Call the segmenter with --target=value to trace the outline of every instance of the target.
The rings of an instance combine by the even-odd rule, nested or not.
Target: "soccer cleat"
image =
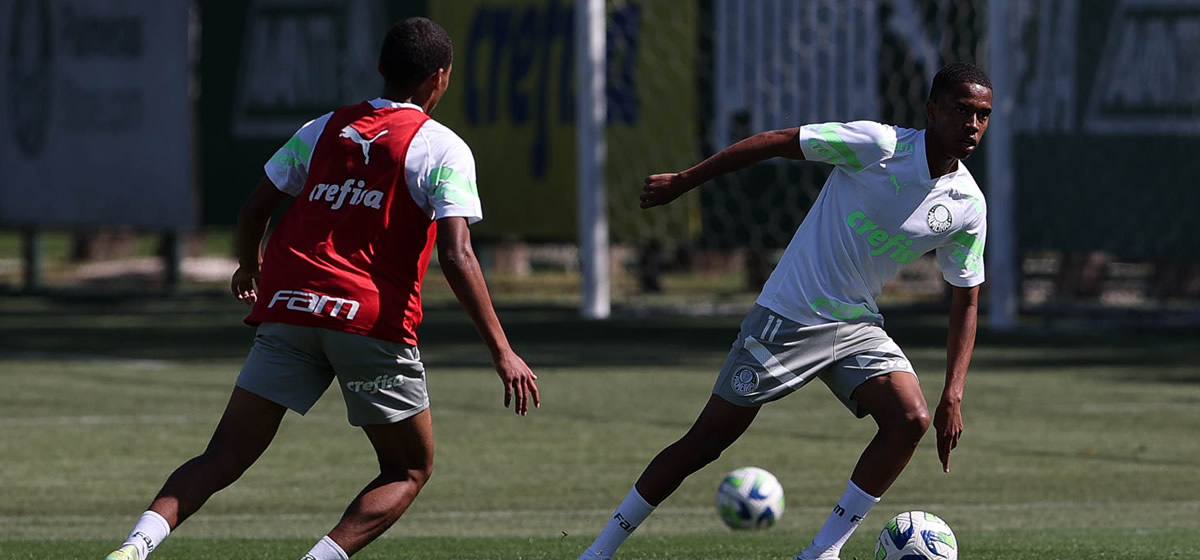
[[[611,560],[611,555],[607,556],[595,551],[589,547],[577,560]]]
[[[108,554],[105,560],[143,560],[142,556],[135,545],[131,544],[127,544]]]
[[[838,553],[838,551],[826,549],[816,556],[809,556],[813,553],[807,548],[796,556],[794,560],[840,560]]]

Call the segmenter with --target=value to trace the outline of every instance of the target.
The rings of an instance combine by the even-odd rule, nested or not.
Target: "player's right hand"
[[[644,209],[666,204],[671,202],[692,188],[692,186],[682,174],[678,173],[653,174],[646,178],[642,194],[640,198],[640,207]]]
[[[961,402],[943,399],[937,407],[933,423],[936,435],[938,455],[945,473],[950,473],[949,463],[951,451],[957,447],[964,428],[961,411]]]
[[[232,293],[236,299],[252,306],[256,301],[256,286],[259,276],[259,270],[250,270],[240,266],[233,274],[231,282],[231,289]]]
[[[535,408],[540,406],[540,396],[535,381],[537,377],[523,360],[513,352],[509,351],[493,359],[494,366],[504,385],[504,405],[507,409],[515,396],[514,413],[524,416],[528,413],[531,398]]]

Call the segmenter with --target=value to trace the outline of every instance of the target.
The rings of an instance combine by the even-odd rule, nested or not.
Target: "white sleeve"
[[[897,138],[897,133],[894,127],[871,121],[855,121],[848,123],[833,122],[805,125],[800,128],[799,140],[806,160],[823,162],[845,167],[853,172],[857,172],[893,155]]]
[[[265,174],[279,190],[292,196],[297,196],[303,188],[308,176],[308,168],[317,142],[332,114],[330,112],[303,125],[272,157],[264,166]]]
[[[984,261],[983,257],[986,238],[986,211],[981,206],[980,211],[972,213],[972,218],[964,227],[952,234],[947,243],[936,250],[937,260],[946,281],[955,287],[973,287],[981,284],[985,281]]]
[[[433,219],[452,217],[465,217],[470,224],[480,221],[483,216],[476,181],[475,159],[467,144],[450,129],[435,121],[429,120],[421,128],[411,143],[405,159],[406,181],[414,201]]]

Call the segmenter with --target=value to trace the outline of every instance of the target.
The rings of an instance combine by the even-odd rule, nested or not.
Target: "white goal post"
[[[578,75],[577,131],[578,160],[577,164],[579,204],[579,243],[582,290],[581,315],[588,319],[603,319],[609,317],[611,310],[611,289],[605,172],[607,149],[605,137],[607,113],[605,89],[606,55],[606,0],[577,0],[575,14],[575,34]]]

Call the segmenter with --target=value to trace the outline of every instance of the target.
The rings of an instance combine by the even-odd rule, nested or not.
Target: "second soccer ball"
[[[746,467],[735,470],[724,477],[717,490],[716,509],[724,523],[732,529],[764,529],[773,526],[782,515],[785,508],[784,492],[776,477],[766,470],[755,467]]]
[[[957,541],[953,532],[945,521],[935,514],[919,511],[912,511],[902,513],[889,520],[877,539],[875,560],[957,560]]]

